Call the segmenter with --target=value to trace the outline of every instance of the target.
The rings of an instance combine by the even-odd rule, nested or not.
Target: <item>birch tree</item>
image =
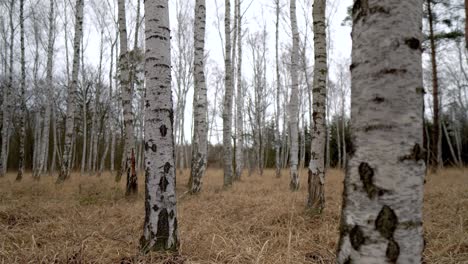
[[[173,125],[173,106],[171,84],[171,54],[168,0],[156,0],[154,1],[145,1],[146,45],[146,53],[145,57],[146,65],[146,83],[147,87],[145,103],[146,107],[145,122],[145,153],[146,191],[145,206],[146,212],[143,235],[140,241],[140,246],[143,253],[154,250],[159,251],[177,251],[179,244],[177,224],[176,195],[176,176]]]
[[[352,139],[354,148],[351,152],[344,184],[345,188],[342,209],[340,236],[336,263],[421,263],[423,247],[422,208],[425,171],[423,148],[423,93],[421,49],[422,33],[422,0],[405,1],[381,0],[379,1],[355,1],[353,8],[353,29],[351,117]]]
[[[24,171],[25,163],[25,138],[26,134],[25,129],[26,107],[25,96],[26,76],[25,61],[25,42],[24,35],[25,31],[24,26],[24,0],[20,0],[20,38],[21,60],[21,70],[20,93],[20,101],[21,107],[20,105],[21,110],[20,117],[20,141],[19,146],[18,169],[18,173],[16,179],[17,181],[21,181]]]
[[[124,162],[125,160],[124,169],[127,177],[126,190],[126,195],[131,195],[136,194],[138,190],[136,170],[132,170],[132,153],[135,153],[134,133],[132,103],[133,96],[129,80],[129,60],[127,44],[126,15],[125,4],[125,0],[118,0],[118,12],[119,16],[118,18],[120,38],[120,56],[119,60],[120,64],[120,85],[122,97],[122,102],[124,121],[125,133]]]
[[[244,157],[243,153],[244,149],[244,133],[243,116],[244,102],[242,84],[242,65],[243,47],[242,43],[243,39],[242,25],[241,4],[241,0],[236,0],[236,11],[237,16],[235,18],[237,22],[237,51],[238,55],[237,66],[237,88],[236,92],[237,96],[236,101],[236,143],[235,162],[236,166],[235,173],[235,179],[240,180],[243,171],[244,165]]]
[[[299,34],[297,26],[296,9],[296,0],[290,0],[290,16],[292,32],[291,68],[291,91],[289,105],[290,144],[290,189],[296,192],[299,188],[298,159],[299,138],[298,137],[298,121],[299,103],[298,92],[299,94],[298,72],[299,44]]]
[[[314,67],[313,90],[313,111],[312,116],[313,128],[311,132],[311,157],[308,170],[308,199],[307,204],[308,208],[320,212],[323,210],[324,206],[325,161],[326,127],[325,128],[326,120],[325,112],[326,110],[326,97],[327,93],[326,89],[327,75],[327,55],[326,32],[325,16],[326,4],[326,0],[315,0],[313,6],[314,43],[315,61]]]
[[[205,33],[206,19],[206,9],[205,0],[196,0],[195,6],[194,35],[194,91],[193,105],[194,113],[192,147],[192,152],[190,192],[193,193],[198,193],[201,189],[202,181],[207,165],[207,147],[208,143],[207,132],[207,107],[208,103],[207,98],[207,91],[204,68]]]
[[[72,158],[72,143],[74,132],[74,122],[76,101],[75,103],[78,80],[78,73],[80,65],[80,43],[82,36],[83,13],[84,1],[82,0],[77,0],[76,3],[75,23],[74,50],[72,73],[72,80],[68,87],[67,109],[66,113],[64,146],[61,164],[61,168],[57,183],[62,182],[69,178]]]
[[[231,38],[231,17],[230,0],[225,0],[225,70],[225,90],[223,106],[223,151],[224,173],[224,186],[228,186],[232,185],[233,176],[232,157],[233,154],[232,151],[231,139],[232,135],[232,115],[233,93],[232,71],[231,56],[232,47]]]
[[[275,173],[277,178],[281,177],[281,161],[280,152],[281,144],[279,123],[280,115],[280,101],[281,79],[279,65],[279,34],[280,4],[280,0],[275,0],[276,11],[275,36],[275,45],[276,79],[276,87],[275,124],[275,164],[276,168]]]

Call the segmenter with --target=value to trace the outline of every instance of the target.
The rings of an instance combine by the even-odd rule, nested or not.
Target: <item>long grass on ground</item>
[[[273,171],[267,170],[264,175],[243,176],[242,180],[226,191],[222,187],[222,170],[209,170],[205,179],[202,193],[195,196],[185,195],[188,173],[178,173],[178,215],[181,243],[179,256],[163,256],[156,254],[141,257],[138,252],[138,243],[141,235],[144,216],[143,191],[143,177],[139,178],[140,192],[136,201],[127,201],[124,196],[124,183],[115,183],[111,174],[106,174],[101,177],[73,174],[71,180],[59,186],[55,185],[55,177],[45,176],[38,182],[32,180],[29,174],[21,184],[14,181],[14,174],[9,174],[4,178],[0,178],[0,263],[185,263],[287,263],[333,263],[337,244],[343,176],[342,172],[334,170],[328,171],[326,187],[326,210],[321,216],[313,215],[305,211],[306,187],[305,171],[302,175],[300,192],[289,192],[289,179],[287,170],[283,172],[282,178],[276,179]],[[425,189],[424,226],[427,245],[424,254],[425,263],[468,263],[468,170],[451,169],[442,171],[436,175],[428,175]]]

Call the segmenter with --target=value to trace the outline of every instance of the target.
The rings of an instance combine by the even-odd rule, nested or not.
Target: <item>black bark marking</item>
[[[351,259],[349,256],[344,263],[345,264],[352,264]]]
[[[365,127],[364,126],[364,131],[367,132],[375,130],[389,130],[393,129],[393,127],[392,125],[382,124],[377,124],[373,125],[369,125]]]
[[[385,100],[384,98],[379,96],[375,96],[373,100],[375,103],[379,104],[384,102]]]
[[[155,152],[157,151],[157,147],[154,143],[151,147],[152,151]]]
[[[400,161],[411,160],[417,161],[421,160],[425,158],[425,150],[421,148],[419,144],[415,144],[410,154],[408,155],[403,156],[399,158]]]
[[[164,173],[167,173],[165,174],[169,173],[170,168],[172,167],[170,163],[168,162],[166,162],[164,166]]]
[[[156,205],[155,204],[152,208],[156,213],[159,209],[160,208]]]
[[[414,50],[421,49],[421,45],[419,40],[418,39],[413,37],[414,38],[409,38],[405,40],[405,44],[410,47],[410,48]]]
[[[166,208],[163,208],[160,213],[159,215],[157,227],[156,240],[155,249],[166,249],[166,245],[169,237],[169,222],[167,210]]]
[[[374,170],[370,167],[371,166],[367,163],[364,162],[359,165],[359,174],[365,190],[369,198],[372,199],[374,198],[376,193],[378,192],[378,188],[373,184]]]
[[[356,23],[356,21],[363,17],[367,15],[368,9],[368,0],[356,0],[354,3],[352,10],[353,18],[353,22]]]
[[[386,255],[388,259],[391,263],[396,263],[400,253],[400,248],[397,242],[392,239],[388,242],[386,253]]]
[[[375,222],[376,230],[378,230],[382,236],[388,239],[393,239],[393,235],[395,230],[396,230],[398,223],[398,219],[396,214],[395,213],[389,206],[385,205],[381,210],[379,213],[377,218]]]
[[[419,94],[425,95],[426,93],[425,89],[422,87],[417,87],[416,89],[416,93]]]
[[[160,188],[162,192],[165,192],[167,188],[167,186],[169,183],[166,178],[165,176],[162,176],[160,181],[159,184]]]
[[[170,214],[169,212],[169,217],[170,219],[174,218],[175,215],[173,210],[171,210]]]
[[[356,225],[352,230],[351,230],[349,235],[351,244],[354,249],[358,251],[359,250],[361,245],[363,244],[365,240],[364,235],[362,231],[359,226]]]
[[[162,137],[165,137],[167,134],[167,130],[168,130],[166,126],[163,124],[160,128],[160,132]]]
[[[407,73],[407,70],[406,69],[402,69],[388,68],[389,69],[384,69],[379,72],[378,71],[378,75],[395,74],[403,74]]]

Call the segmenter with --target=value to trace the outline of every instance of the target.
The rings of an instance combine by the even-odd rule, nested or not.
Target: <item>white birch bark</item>
[[[276,103],[275,108],[276,106],[275,113],[275,166],[276,168],[275,173],[277,178],[281,177],[281,161],[280,152],[281,144],[279,123],[280,115],[280,94],[281,84],[279,64],[279,34],[280,4],[280,0],[275,0],[276,9],[276,22],[275,24],[276,28],[275,35],[275,51],[276,73]]]
[[[131,165],[132,161],[132,154],[135,150],[134,135],[134,126],[133,121],[132,100],[133,96],[129,80],[129,59],[127,45],[126,15],[125,6],[125,0],[119,0],[118,2],[119,20],[118,18],[120,37],[120,60],[119,58],[120,66],[120,85],[122,97],[123,114],[124,118],[125,136],[124,158],[125,162],[124,168],[127,178],[126,191],[126,195],[132,195],[137,193],[137,176]]]
[[[25,64],[25,50],[24,31],[25,33],[24,26],[24,0],[20,0],[20,38],[21,60],[21,70],[20,93],[21,112],[20,117],[20,141],[19,146],[18,169],[18,173],[15,181],[21,181],[24,172],[25,162],[25,135],[26,137],[25,128],[26,109],[25,94],[26,79]]]
[[[237,68],[237,82],[236,123],[236,149],[235,158],[236,162],[235,177],[236,180],[240,180],[244,167],[244,130],[243,121],[244,99],[244,95],[242,87],[242,64],[243,48],[242,41],[243,37],[242,28],[241,1],[236,0],[237,18],[236,16],[237,22],[237,51],[238,55]]]
[[[232,185],[233,176],[232,157],[232,146],[231,142],[232,132],[232,115],[233,93],[232,71],[231,56],[232,47],[231,38],[231,17],[230,0],[225,0],[225,92],[223,106],[223,151],[224,173],[224,186],[228,186]]]
[[[192,146],[191,178],[190,187],[190,193],[198,193],[201,189],[203,176],[204,176],[207,164],[207,147],[208,143],[207,132],[207,108],[208,104],[207,97],[207,89],[205,80],[204,65],[205,34],[206,18],[206,9],[205,0],[196,0],[195,6],[194,35],[194,99],[193,104],[194,114]]]
[[[290,16],[292,32],[291,68],[291,92],[289,106],[290,144],[290,189],[296,192],[299,188],[298,161],[299,140],[298,137],[298,113],[299,109],[298,96],[299,91],[298,90],[299,83],[298,82],[298,65],[297,65],[299,56],[298,52],[299,46],[299,34],[297,26],[296,9],[296,0],[290,0]]]
[[[423,91],[421,50],[422,32],[422,0],[410,1],[380,0],[354,1],[353,12],[352,88],[351,97],[351,122],[353,146],[348,161],[342,209],[340,240],[338,248],[337,263],[421,263],[424,244],[422,222],[423,187],[425,174],[423,147]]]
[[[76,99],[76,93],[78,81],[78,73],[80,65],[80,43],[82,36],[83,12],[84,0],[76,0],[76,9],[74,45],[74,52],[72,72],[72,80],[68,87],[67,110],[66,114],[65,131],[65,138],[63,154],[61,164],[61,168],[59,176],[57,180],[58,183],[62,182],[69,178],[70,174],[73,134],[74,136],[74,123]]]
[[[311,157],[309,165],[308,178],[308,188],[309,188],[307,205],[309,209],[315,210],[319,212],[323,211],[325,200],[324,194],[325,172],[325,158],[326,132],[326,118],[325,114],[326,108],[326,99],[327,91],[326,87],[327,77],[327,55],[325,13],[326,7],[326,0],[315,0],[313,6],[314,43],[315,60],[314,69],[313,92],[313,129],[311,132]]]
[[[177,223],[176,196],[176,175],[173,124],[174,126],[171,81],[171,54],[168,0],[157,0],[153,1],[145,1],[146,43],[145,68],[146,90],[145,109],[145,155],[146,191],[145,206],[146,212],[143,235],[140,241],[141,251],[145,253],[152,250],[161,251],[177,251],[179,245]]]

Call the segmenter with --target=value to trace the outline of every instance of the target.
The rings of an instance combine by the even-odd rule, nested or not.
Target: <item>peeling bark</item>
[[[131,154],[135,151],[134,134],[134,125],[132,105],[133,93],[130,85],[129,64],[129,56],[127,46],[126,14],[125,7],[125,0],[119,0],[118,3],[119,17],[118,21],[119,25],[120,41],[120,57],[119,61],[120,73],[120,85],[122,97],[122,103],[124,120],[125,134],[124,161],[124,165],[122,169],[126,172],[126,195],[133,195],[138,192],[137,177],[136,173],[131,169],[132,161]]]

